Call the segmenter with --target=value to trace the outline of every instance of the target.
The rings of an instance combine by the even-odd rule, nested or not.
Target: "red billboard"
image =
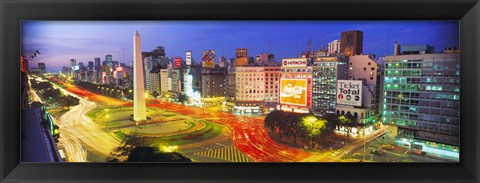
[[[24,73],[26,72],[26,64],[25,63],[24,56],[21,56],[21,62],[20,66],[21,68],[21,72]]]
[[[174,67],[178,68],[181,67],[182,58],[178,57],[175,57],[174,60]]]

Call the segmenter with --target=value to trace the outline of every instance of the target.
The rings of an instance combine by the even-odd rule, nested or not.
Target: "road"
[[[364,139],[360,138],[352,143],[333,153],[325,153],[321,154],[297,148],[290,147],[279,143],[270,138],[264,127],[263,117],[239,116],[225,112],[213,111],[209,111],[208,109],[182,105],[173,103],[156,100],[147,100],[147,106],[153,107],[189,116],[193,118],[204,119],[226,126],[232,131],[231,138],[235,147],[256,162],[299,162],[303,161],[314,162],[330,162],[339,161],[344,156],[362,146]],[[132,106],[132,102],[115,99],[99,95],[77,87],[68,83],[62,83],[69,91],[99,103],[113,105]],[[370,134],[366,137],[368,141],[377,137],[382,130]]]
[[[383,126],[378,130],[374,131],[374,132],[363,137],[360,137],[356,140],[333,152],[332,153],[316,154],[301,161],[308,162],[337,162],[342,161],[341,159],[347,155],[348,155],[362,147],[371,141],[383,135],[384,134],[387,127]]]
[[[86,113],[96,108],[96,104],[81,97],[79,97],[64,89],[60,88],[63,93],[75,96],[80,99],[80,104],[74,107],[69,111],[62,115],[59,119],[55,121],[60,128],[60,145],[65,148],[67,156],[67,160],[71,162],[87,162],[87,150],[100,157],[105,158],[109,156],[112,150],[120,145],[120,141],[111,136],[101,128],[102,127],[90,120],[86,115]]]
[[[263,118],[261,117],[238,116],[230,113],[214,111],[209,111],[203,108],[188,106],[155,100],[148,100],[147,103],[148,107],[153,107],[185,115],[199,119],[205,119],[228,127],[232,132],[231,138],[236,148],[237,148],[251,159],[257,162],[298,162],[314,154],[302,149],[294,148],[281,144],[271,139],[268,135],[263,126]],[[98,103],[110,105],[125,106],[132,106],[132,101],[124,101],[99,95],[77,87],[69,83],[63,82],[56,80],[56,82],[60,83],[66,87],[68,91]]]

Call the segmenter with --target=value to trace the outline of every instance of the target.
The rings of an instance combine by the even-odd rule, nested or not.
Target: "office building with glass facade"
[[[384,124],[394,125],[398,127],[398,131],[397,138],[402,140],[406,146],[419,149],[435,149],[446,150],[442,152],[458,157],[460,118],[460,85],[460,55],[457,53],[429,53],[427,49],[427,52],[416,52],[416,54],[402,53],[404,55],[385,56],[384,76],[383,105],[383,115],[382,120]]]
[[[312,112],[317,116],[321,116],[325,113],[335,113],[336,103],[337,80],[342,79],[348,79],[348,58],[343,56],[341,57],[323,57],[317,58],[314,62],[312,77],[313,81],[312,100]]]

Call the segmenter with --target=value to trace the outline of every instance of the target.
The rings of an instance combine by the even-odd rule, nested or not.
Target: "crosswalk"
[[[236,146],[230,145],[232,146],[227,146],[222,148],[214,149],[212,151],[212,149],[205,151],[194,153],[196,155],[206,156],[207,157],[220,159],[235,162],[253,162],[251,159],[246,156],[236,148],[234,147]]]

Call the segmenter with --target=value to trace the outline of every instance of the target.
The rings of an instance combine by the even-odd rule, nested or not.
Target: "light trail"
[[[238,116],[230,113],[222,112],[206,112],[204,108],[193,107],[156,100],[148,100],[147,106],[161,109],[200,119],[204,119],[224,125],[230,128],[232,132],[231,137],[236,147],[250,158],[258,162],[299,162],[304,161],[325,162],[340,161],[340,158],[359,145],[363,140],[350,144],[339,150],[338,156],[334,156],[326,154],[320,154],[315,152],[307,151],[303,149],[291,147],[279,143],[270,138],[264,127],[263,117]],[[123,101],[99,95],[77,87],[71,84],[59,82],[71,92],[84,97],[88,97],[88,99],[105,105],[132,106],[132,101]],[[366,138],[373,138],[372,135]]]
[[[102,129],[102,127],[91,120],[86,115],[86,113],[96,108],[96,104],[80,97],[62,88],[58,88],[66,94],[75,96],[80,99],[80,104],[74,107],[59,118],[58,123],[62,131],[60,132],[62,145],[70,147],[70,151],[66,149],[68,155],[73,156],[72,161],[77,162],[83,162],[87,159],[82,157],[86,155],[86,150],[90,151],[101,157],[107,158],[114,148],[121,144],[120,142]]]

